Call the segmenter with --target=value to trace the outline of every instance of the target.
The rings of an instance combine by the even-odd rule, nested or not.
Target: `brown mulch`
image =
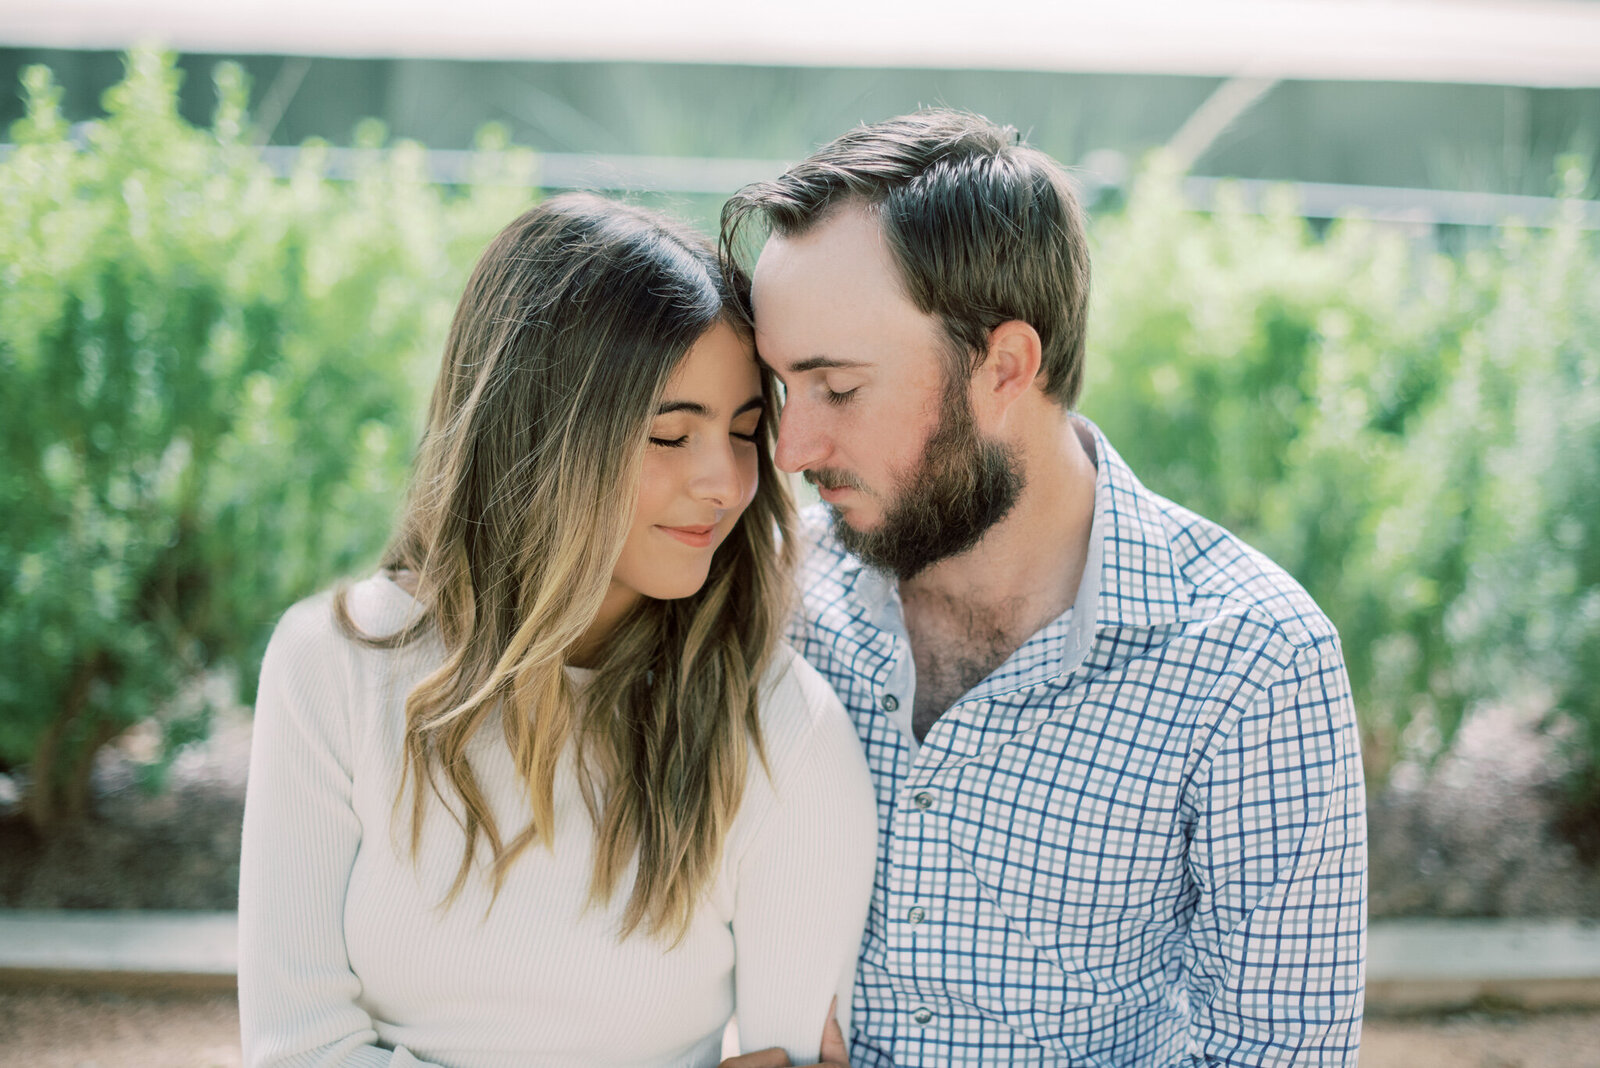
[[[1583,856],[1569,834],[1563,833],[1558,777],[1562,766],[1555,743],[1533,714],[1493,708],[1470,720],[1447,755],[1431,767],[1403,762],[1369,802],[1372,917],[1551,917],[1600,919],[1600,865]],[[104,752],[94,774],[97,798],[94,819],[41,842],[14,811],[0,805],[0,908],[232,909],[236,904],[239,839],[251,731],[247,709],[220,715],[209,740],[182,753],[171,768],[167,792],[150,795],[139,787],[138,733]]]
[[[66,829],[58,836],[42,842],[25,822],[15,817],[0,822],[0,904],[10,908],[231,910],[236,904],[242,800],[186,788],[160,797],[104,800],[94,822]]]
[[[0,814],[0,908],[231,910],[236,907],[240,835],[251,723],[246,711],[237,710],[218,716],[210,739],[181,753],[170,768],[167,789],[153,794],[140,785],[138,735],[102,753],[95,772],[96,800],[92,818],[42,840],[15,810]]]

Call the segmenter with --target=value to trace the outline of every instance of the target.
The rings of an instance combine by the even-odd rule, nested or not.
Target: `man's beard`
[[[935,563],[968,551],[1013,508],[1026,482],[1014,449],[979,436],[970,400],[959,382],[946,379],[939,424],[928,439],[914,470],[897,484],[882,521],[874,531],[862,532],[851,527],[835,507],[832,526],[841,544],[868,565],[907,581]],[[813,484],[860,486],[848,477],[834,478],[825,470],[805,475]]]

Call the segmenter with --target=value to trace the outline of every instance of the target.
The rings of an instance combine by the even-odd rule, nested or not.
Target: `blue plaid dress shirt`
[[[1094,426],[1084,421],[1098,469],[1089,557],[1075,605],[1035,634],[937,721],[919,747],[909,732],[915,668],[894,582],[845,553],[828,531],[826,508],[804,514],[803,612],[790,639],[832,684],[856,723],[876,785],[880,826],[878,869],[852,1006],[854,1067],[968,1065],[1354,1065],[1362,1015],[1366,900],[1365,801],[1355,715],[1336,631],[1307,594],[1278,567],[1219,527],[1145,489]]]

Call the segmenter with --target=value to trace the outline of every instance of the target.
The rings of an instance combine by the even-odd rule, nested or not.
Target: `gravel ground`
[[[236,1068],[241,1064],[236,1003],[232,994],[145,997],[60,991],[0,992],[0,1033],[7,1037],[0,1049],[0,1066],[8,1068]],[[1529,1016],[1469,1014],[1441,1019],[1373,1020],[1366,1025],[1360,1068],[1593,1068],[1600,1063],[1600,1011]]]
[[[138,996],[43,990],[39,991],[0,991],[0,1033],[6,1036],[0,1047],[0,1066],[26,1068],[240,1068],[237,1003],[233,994]]]

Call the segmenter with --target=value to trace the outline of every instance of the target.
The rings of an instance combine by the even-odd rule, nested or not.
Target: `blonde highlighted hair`
[[[694,342],[728,315],[746,279],[721,272],[708,241],[654,214],[584,194],[551,197],[510,224],[485,251],[466,286],[449,335],[404,513],[382,566],[411,573],[422,612],[393,636],[364,635],[351,619],[342,590],[334,602],[344,632],[370,646],[398,647],[435,632],[446,658],[406,699],[405,772],[396,811],[410,797],[411,850],[416,855],[431,793],[455,815],[464,833],[463,856],[446,904],[460,893],[486,849],[487,874],[497,895],[509,868],[530,845],[552,843],[555,769],[568,746],[575,746],[580,786],[595,828],[591,899],[608,902],[636,856],[637,868],[619,935],[641,928],[677,940],[712,879],[760,742],[757,692],[790,605],[793,505],[772,464],[774,384],[763,371],[766,411],[758,437],[759,485],[753,501],[717,551],[704,587],[680,601],[642,599],[610,634],[581,697],[564,671],[569,653],[596,617],[631,522],[649,427],[669,378]],[[522,827],[499,826],[468,757],[468,741],[497,722],[527,788],[532,818]]]

